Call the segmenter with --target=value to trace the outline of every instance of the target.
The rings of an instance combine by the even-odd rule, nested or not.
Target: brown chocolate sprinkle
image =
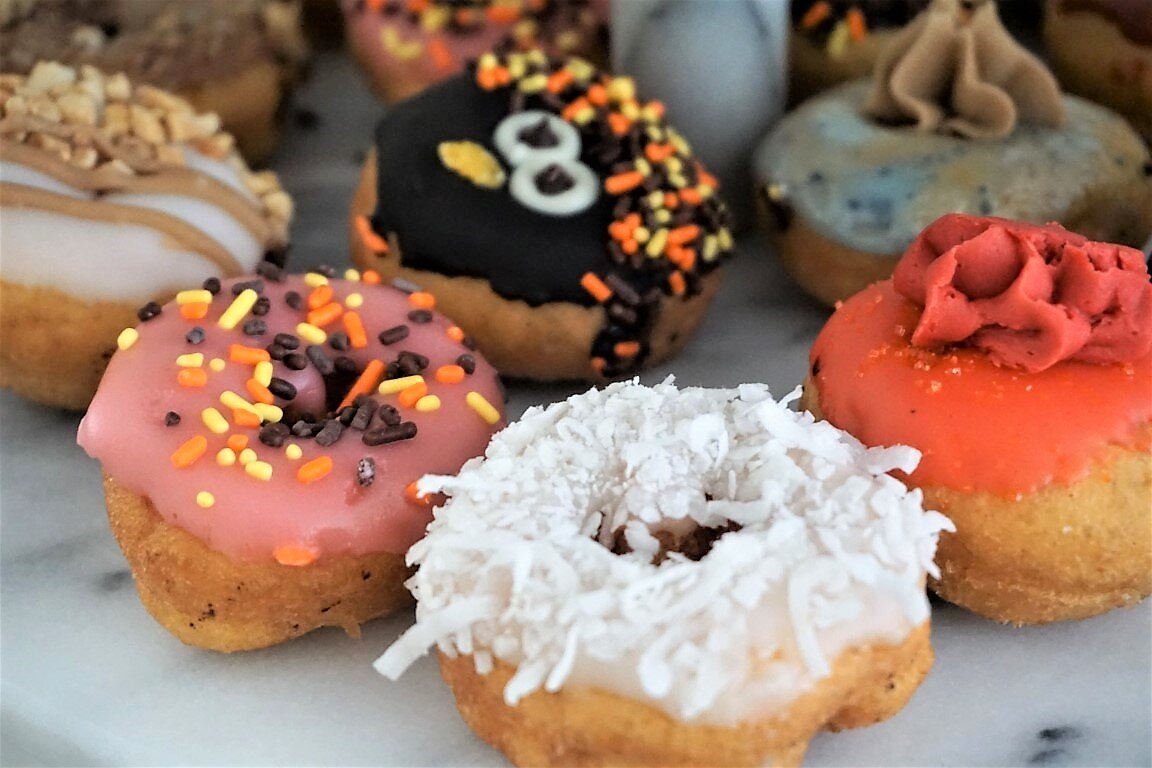
[[[262,316],[267,315],[271,308],[271,302],[269,298],[265,296],[259,296],[252,308],[252,313],[257,316]]]
[[[426,324],[431,322],[433,318],[432,314],[429,310],[421,309],[409,311],[407,316],[410,321],[417,324]]]
[[[156,301],[150,301],[138,310],[136,314],[138,318],[141,322],[146,322],[161,314],[162,308]]]
[[[304,307],[304,303],[303,299],[299,293],[295,291],[287,291],[284,296],[286,304],[291,308],[296,310],[300,310]]]
[[[292,401],[297,395],[297,389],[292,383],[284,379],[277,377],[272,377],[268,385],[269,391],[276,397],[286,401]]]
[[[258,275],[265,278],[271,282],[279,283],[284,281],[284,273],[282,268],[271,261],[265,260],[259,262],[255,270]]]
[[[396,289],[404,293],[409,294],[415,293],[421,290],[420,286],[402,277],[393,278],[392,286]]]
[[[375,462],[371,457],[364,457],[358,461],[356,471],[358,484],[363,487],[370,486],[374,480],[376,467]]]
[[[467,354],[462,354],[455,361],[464,371],[466,375],[472,375],[476,368],[476,362],[474,356]]]
[[[231,292],[233,296],[237,296],[244,291],[249,289],[254,290],[258,295],[264,291],[264,282],[258,278],[253,280],[237,282],[232,285]]]
[[[288,350],[294,350],[298,348],[300,344],[299,338],[291,334],[285,333],[278,333],[273,338],[273,342]]]
[[[283,360],[284,364],[291,370],[299,371],[305,369],[308,364],[308,358],[303,354],[296,352],[291,352],[284,355]]]
[[[185,339],[187,343],[194,345],[199,345],[205,340],[206,334],[204,328],[196,325],[185,334]]]
[[[365,445],[375,446],[410,439],[417,435],[417,426],[414,422],[408,421],[392,426],[367,431],[362,434],[362,441]]]
[[[329,375],[335,371],[335,364],[327,354],[322,346],[313,344],[306,347],[305,350],[307,357],[320,374],[324,376]],[[287,362],[287,355],[285,359]]]
[[[267,346],[266,350],[273,361],[282,361],[288,351],[281,345],[274,343]]]
[[[324,425],[302,419],[300,419],[293,424],[291,428],[292,433],[298,437],[305,438],[311,438],[316,436],[322,429]]]
[[[334,367],[336,372],[346,374],[356,374],[360,373],[360,366],[352,358],[345,356],[338,356],[334,362]]]
[[[264,335],[267,331],[267,325],[265,321],[258,319],[251,319],[244,322],[242,329],[243,335],[252,336],[259,336]]]
[[[328,338],[328,343],[334,350],[341,351],[345,351],[349,349],[350,345],[350,340],[346,332],[341,331],[337,331],[330,334]]]
[[[178,425],[180,423],[181,419],[180,415],[174,411],[168,411],[165,416],[165,426],[170,427]]]
[[[209,291],[213,296],[219,293],[221,289],[221,282],[219,278],[215,277],[210,277],[205,279],[202,285],[202,288]]]
[[[375,404],[371,402],[363,404],[356,408],[355,414],[349,425],[352,429],[359,431],[363,431],[367,429],[376,410]]]
[[[335,268],[330,265],[323,264],[312,269],[311,271],[329,278],[335,278],[337,274]]]
[[[258,438],[260,442],[270,447],[277,448],[282,447],[292,433],[288,426],[280,422],[277,422],[264,425],[259,432]]]
[[[323,447],[329,447],[339,440],[344,430],[344,426],[338,420],[328,420],[314,437],[317,444]]]
[[[401,416],[398,410],[395,406],[388,404],[384,404],[379,407],[378,415],[379,419],[387,426],[397,426],[402,420]]]
[[[407,325],[399,325],[382,331],[378,336],[379,341],[385,345],[390,345],[406,339],[409,335],[410,331]]]

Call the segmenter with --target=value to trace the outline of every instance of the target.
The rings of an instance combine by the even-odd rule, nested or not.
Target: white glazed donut
[[[727,390],[677,389],[669,380],[654,388],[622,382],[543,409],[535,408],[494,438],[483,458],[470,461],[456,477],[425,477],[421,490],[442,490],[451,497],[407,559],[419,569],[408,585],[418,600],[417,623],[376,662],[377,670],[393,679],[436,643],[447,666],[459,658],[478,679],[502,667],[515,668],[501,694],[511,713],[534,701],[595,688],[642,704],[663,719],[721,732],[787,716],[793,703],[837,688],[826,681],[844,673],[844,659],[866,647],[900,647],[920,630],[925,633],[930,611],[924,590],[940,530],[952,530],[948,519],[921,507],[921,496],[885,473],[915,468],[920,454],[910,447],[867,449],[850,435],[787,407],[797,393],[777,403],[762,384]],[[476,723],[459,689],[458,704],[470,724],[518,762],[545,761],[565,735],[540,748],[513,745]],[[843,701],[809,727],[798,749],[821,727],[862,724],[833,721]],[[639,762],[680,762],[685,754],[647,754]],[[604,759],[638,760],[615,744]],[[782,755],[768,746],[748,759]]]

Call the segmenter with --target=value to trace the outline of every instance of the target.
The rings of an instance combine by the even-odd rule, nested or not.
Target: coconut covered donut
[[[684,138],[664,120],[664,105],[639,98],[632,79],[603,74],[581,59],[554,60],[537,51],[483,56],[476,67],[394,107],[380,122],[352,207],[351,236],[354,263],[388,277],[402,276],[436,293],[444,310],[476,339],[482,351],[504,375],[540,380],[593,380],[623,376],[676,354],[687,342],[719,286],[719,269],[732,246],[727,209],[717,196],[717,183],[696,158]]]
[[[450,498],[407,559],[419,569],[408,585],[418,601],[416,624],[377,661],[377,670],[393,679],[434,644],[463,717],[477,733],[519,765],[751,765],[798,762],[816,731],[866,725],[893,715],[907,701],[931,665],[929,610],[923,587],[939,533],[951,524],[885,472],[914,467],[919,454],[908,448],[867,449],[844,433],[774,401],[764,386],[746,385],[733,390],[678,389],[669,381],[653,388],[622,382],[528,414],[495,437],[483,457],[470,461],[456,477],[424,478],[421,489],[445,491]]]
[[[150,301],[164,302],[181,288],[211,276],[224,278],[252,272],[265,257],[282,263],[293,204],[272,172],[253,173],[235,150],[232,135],[221,131],[217,115],[197,112],[182,99],[148,85],[134,84],[122,74],[107,75],[87,65],[78,69],[43,61],[28,75],[0,75],[0,214],[3,222],[0,267],[0,384],[39,402],[82,410],[90,400],[121,328],[134,322],[136,310]]]
[[[426,472],[456,471],[465,460],[481,453],[491,433],[502,424],[502,396],[497,376],[455,325],[433,312],[434,300],[425,292],[406,293],[380,285],[374,272],[333,280],[320,273],[288,277],[266,267],[260,276],[222,282],[212,277],[202,289],[182,291],[173,304],[155,308],[137,329],[127,329],[79,431],[79,444],[102,465],[111,526],[132,568],[143,604],[162,625],[186,643],[219,651],[248,650],[278,643],[322,626],[340,626],[355,635],[360,624],[406,603],[404,552],[421,535],[431,516],[429,500],[415,493],[414,482]]]

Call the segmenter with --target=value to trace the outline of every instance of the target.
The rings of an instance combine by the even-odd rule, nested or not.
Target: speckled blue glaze
[[[847,246],[878,255],[898,256],[927,224],[946,212],[992,215],[1037,222],[1058,221],[1089,188],[1140,179],[1149,154],[1133,130],[1117,115],[1077,97],[1064,96],[1068,121],[1058,129],[1022,122],[1007,140],[979,141],[878,124],[860,112],[872,82],[857,80],[808,101],[785,118],[757,151],[753,162],[760,183],[781,185],[790,206],[823,236]]]

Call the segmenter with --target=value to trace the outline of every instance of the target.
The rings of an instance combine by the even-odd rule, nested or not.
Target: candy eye
[[[509,192],[522,205],[539,213],[556,216],[570,216],[585,210],[594,203],[599,194],[599,178],[593,170],[579,161],[581,150],[581,138],[576,128],[554,114],[537,110],[531,110],[514,114],[504,119],[495,130],[493,143],[514,169],[509,184]]]
[[[546,157],[556,161],[576,161],[581,153],[581,139],[576,128],[554,114],[537,110],[529,110],[510,115],[497,126],[493,139],[494,144],[511,166],[516,166],[532,158]]]

